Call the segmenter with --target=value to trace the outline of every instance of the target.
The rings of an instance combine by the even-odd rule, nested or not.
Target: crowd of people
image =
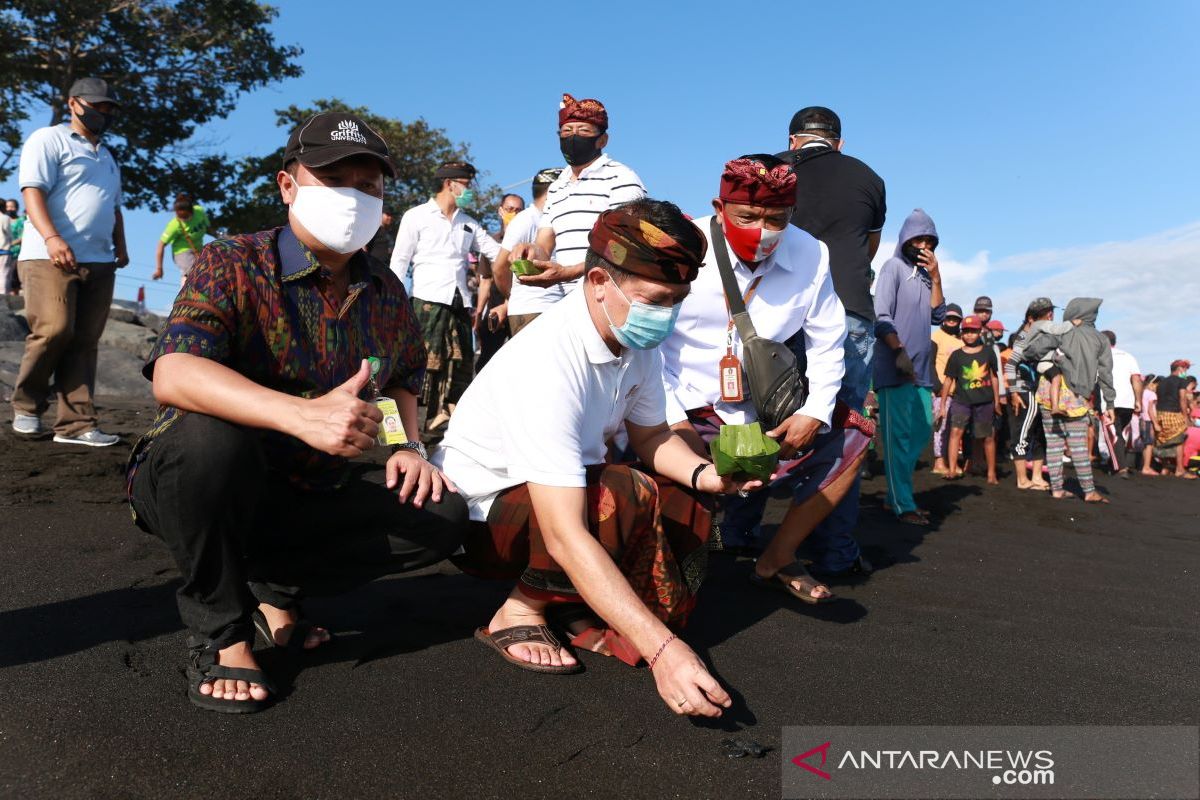
[[[911,213],[877,278],[871,268],[886,214],[884,181],[864,163],[842,152],[841,120],[827,107],[806,107],[791,117],[784,152],[733,156],[713,178],[712,214],[692,220],[670,201],[651,198],[636,171],[607,155],[609,116],[601,101],[562,96],[557,141],[566,166],[538,169],[531,182],[532,203],[510,193],[500,201],[501,232],[495,237],[474,217],[476,168],[458,160],[436,168],[429,201],[397,215],[382,199],[396,166],[385,140],[352,113],[318,113],[292,131],[275,181],[288,212],[285,226],[205,241],[209,221],[204,209],[182,194],[158,246],[156,279],[168,246],[181,274],[181,290],[144,370],[160,406],[153,425],[132,447],[125,483],[135,524],[165,542],[183,575],[176,602],[189,633],[188,696],[201,709],[235,713],[259,711],[276,692],[254,655],[255,640],[297,652],[330,645],[332,632],[305,617],[302,598],[452,559],[467,574],[513,582],[512,591],[474,635],[504,662],[539,673],[577,674],[581,649],[647,665],[665,704],[677,714],[720,716],[731,696],[682,638],[712,548],[738,548],[755,555],[751,585],[815,605],[835,600],[827,580],[873,571],[855,539],[861,474],[873,442],[886,468],[888,508],[903,522],[929,524],[912,491],[917,460],[932,441],[935,470],[954,480],[974,466],[997,482],[998,437],[1007,432],[1018,485],[1064,498],[1067,452],[1087,501],[1105,502],[1092,480],[1091,440],[1106,442],[1117,469],[1188,476],[1185,452],[1196,387],[1184,360],[1155,380],[1095,328],[1100,300],[1076,297],[1056,324],[1051,300],[1036,298],[1006,347],[989,298],[978,298],[969,317],[943,296],[935,221],[920,208]],[[58,405],[54,442],[107,447],[118,439],[99,430],[92,398],[98,336],[112,296],[112,273],[128,261],[120,216],[120,171],[100,139],[120,106],[105,81],[89,77],[70,89],[71,122],[33,132],[21,156],[20,183],[29,214],[18,262],[31,329],[13,400],[16,433],[38,434],[54,374]],[[721,474],[711,458],[724,426],[758,423],[780,458],[770,475]],[[783,521],[768,539],[760,525],[769,493],[788,498]],[[383,464],[357,458],[385,442],[392,450]]]

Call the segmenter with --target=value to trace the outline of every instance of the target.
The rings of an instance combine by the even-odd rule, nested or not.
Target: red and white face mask
[[[746,263],[757,263],[769,257],[780,243],[784,230],[769,230],[762,226],[754,227],[738,227],[722,212],[724,234],[732,249],[739,259]]]

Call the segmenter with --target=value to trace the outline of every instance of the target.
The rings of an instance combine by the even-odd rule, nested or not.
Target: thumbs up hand
[[[322,396],[304,401],[300,404],[298,429],[293,434],[315,449],[333,455],[352,458],[373,447],[383,417],[382,412],[373,404],[359,399],[359,394],[370,380],[370,365],[364,358],[357,373],[344,383]]]

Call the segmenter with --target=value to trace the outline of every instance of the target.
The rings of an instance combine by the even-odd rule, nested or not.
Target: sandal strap
[[[298,619],[292,626],[291,632],[286,647],[287,651],[291,654],[298,654],[304,651],[307,640],[314,627],[313,623],[305,619]]]
[[[202,682],[221,679],[230,680],[237,680],[260,685],[272,694],[276,693],[274,686],[261,670],[245,668],[235,668],[223,666],[218,663],[201,669]]]
[[[541,643],[557,649],[561,648],[561,644],[545,624],[537,625],[521,625],[508,628],[489,634],[494,644],[502,650],[506,650],[511,646],[518,644]]]

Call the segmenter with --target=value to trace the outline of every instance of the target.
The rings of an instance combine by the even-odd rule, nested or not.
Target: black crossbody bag
[[[710,233],[730,313],[742,344],[742,367],[748,389],[764,431],[775,429],[803,405],[807,390],[804,375],[804,366],[787,345],[759,336],[754,328],[735,278],[723,232],[715,216],[711,220]]]

